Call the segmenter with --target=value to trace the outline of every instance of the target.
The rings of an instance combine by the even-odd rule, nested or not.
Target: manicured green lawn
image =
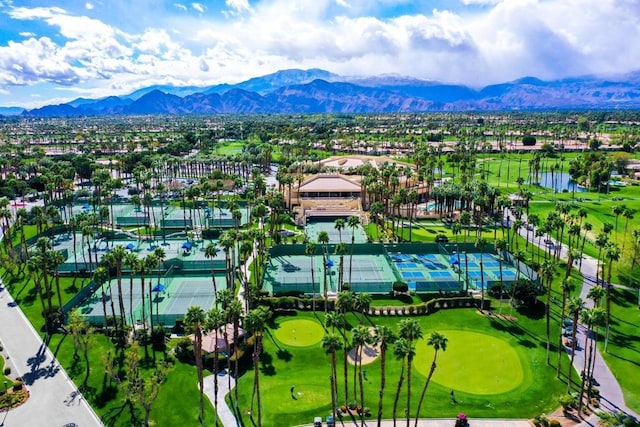
[[[530,417],[553,410],[566,385],[555,378],[556,353],[551,354],[552,367],[546,366],[544,324],[536,313],[533,319],[517,313],[518,320],[514,322],[480,316],[473,310],[455,309],[417,318],[427,336],[433,329],[448,335],[450,350],[438,354],[437,375],[430,386],[421,415],[427,417],[454,417],[460,411],[475,417]],[[265,335],[264,350],[260,364],[263,425],[290,425],[312,421],[315,416],[330,415],[329,371],[330,359],[319,343],[308,347],[296,347],[283,344],[275,337],[278,329],[291,322],[291,317],[279,317],[274,320],[274,328]],[[418,350],[412,375],[412,399],[415,406],[431,362],[431,356],[423,340],[416,343]],[[391,345],[387,359],[387,383],[384,394],[384,418],[391,418],[392,404],[400,372],[400,362],[394,358]],[[375,409],[380,386],[380,366],[378,360],[366,366],[365,405]],[[254,371],[249,368],[239,381],[240,409],[243,414],[250,409]],[[338,404],[344,404],[342,350],[337,353],[338,387]],[[399,318],[371,317],[370,321],[375,324],[385,324],[395,329]],[[318,314],[298,312],[297,318],[316,322],[323,318],[324,314]],[[349,401],[354,400],[352,379],[353,366],[349,365]],[[459,404],[452,405],[449,393],[453,387]],[[448,378],[447,373],[462,369],[456,380]],[[353,315],[348,315],[349,324],[354,327],[358,321]],[[568,358],[562,357],[562,372],[566,373]],[[403,386],[401,402],[406,401],[406,392]],[[296,386],[292,397],[291,386]],[[402,405],[399,416],[404,414]],[[557,333],[551,340],[557,341]],[[464,360],[458,360],[464,352]]]
[[[320,323],[314,320],[304,319],[295,319],[282,322],[279,328],[274,331],[274,336],[282,344],[295,347],[306,347],[317,344],[320,342],[324,333],[324,330]]]
[[[601,329],[601,335],[598,339],[601,351],[605,360],[610,367],[622,387],[627,405],[636,412],[640,412],[640,375],[631,374],[640,372],[640,337],[638,333],[640,329],[640,310],[638,306],[638,292],[613,288],[612,295],[611,329],[608,352],[604,353],[604,328]]]
[[[522,364],[516,351],[512,348],[507,341],[488,334],[459,330],[443,330],[439,332],[446,336],[448,340],[447,350],[439,354],[440,359],[432,380],[436,383],[456,391],[461,391],[478,395],[490,395],[506,393],[521,385],[524,377]],[[433,347],[426,345],[426,339],[422,338],[416,345],[416,356],[414,360],[416,370],[426,377],[428,375],[435,351]]]

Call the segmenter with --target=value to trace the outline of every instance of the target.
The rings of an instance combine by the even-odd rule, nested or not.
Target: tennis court
[[[517,276],[517,271],[515,267],[505,261],[501,261],[497,255],[486,253],[461,253],[459,254],[454,252],[449,257],[449,261],[456,271],[459,269],[461,275],[467,279],[470,287],[478,290],[483,288],[487,289],[495,283],[503,282],[507,286],[513,282]]]
[[[324,266],[322,255],[316,255],[312,257],[303,255],[282,255],[271,258],[268,264],[262,288],[274,294],[280,294],[290,292],[302,292],[309,294],[324,295],[325,274],[326,265],[326,277],[327,293],[331,294],[340,292],[339,280],[340,272],[340,257],[335,255],[328,256]],[[351,283],[351,289],[355,292],[385,293],[391,291],[393,283],[396,279],[395,273],[382,254],[374,254],[370,255],[354,255],[350,266],[350,255],[345,255],[342,262],[343,282]]]
[[[341,241],[345,243],[351,243],[351,237],[353,232],[355,243],[364,243],[368,240],[361,224],[354,228],[349,227],[345,222],[345,228],[340,231],[335,228],[335,221],[309,221],[305,228],[305,232],[311,242],[317,242],[319,233],[324,230],[328,234],[330,243],[338,243]]]
[[[159,281],[157,276],[145,277],[144,294],[144,316],[143,312],[143,297],[142,282],[140,277],[134,277],[131,285],[130,279],[125,275],[122,280],[121,287],[126,316],[126,323],[131,324],[131,313],[133,313],[133,322],[139,325],[145,322],[149,323],[150,309],[149,303],[153,303],[154,321],[169,326],[174,325],[177,319],[182,318],[190,306],[196,305],[208,310],[212,308],[215,301],[212,279],[210,275],[195,276],[161,276]],[[103,291],[99,287],[79,308],[80,313],[92,323],[97,324],[102,324],[104,317],[102,300],[104,297],[107,307],[107,316],[110,317],[115,312],[116,317],[120,315],[119,302],[119,290],[117,284],[117,279],[113,279],[103,286]],[[218,290],[226,289],[226,281],[223,273],[215,275]],[[110,306],[113,300],[113,310]]]

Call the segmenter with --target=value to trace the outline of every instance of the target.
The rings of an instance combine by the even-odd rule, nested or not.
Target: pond
[[[540,186],[552,189],[556,192],[562,192],[565,190],[572,193],[575,189],[576,192],[583,192],[587,189],[578,186],[576,182],[572,180],[570,174],[566,173],[554,173],[546,172],[540,174],[540,180],[539,184]]]

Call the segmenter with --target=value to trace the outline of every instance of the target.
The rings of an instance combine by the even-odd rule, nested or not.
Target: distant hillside
[[[449,111],[495,111],[561,109],[640,109],[640,73],[634,73],[615,79],[604,79],[591,76],[550,81],[529,77],[476,89],[465,86],[417,79],[411,77],[388,75],[368,77],[344,77],[319,69],[306,70],[283,70],[266,76],[253,78],[235,85],[223,84],[204,88],[190,87],[150,86],[122,97],[113,96],[98,100],[80,98],[66,104],[52,105],[23,112],[25,116],[71,116],[117,114],[170,114],[335,113],[418,112]]]

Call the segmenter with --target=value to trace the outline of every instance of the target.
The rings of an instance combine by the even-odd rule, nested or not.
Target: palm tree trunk
[[[379,393],[378,409],[377,424],[378,427],[381,427],[383,408],[383,399],[384,391],[386,383],[386,347],[383,345],[381,348],[380,358],[381,374],[381,381]]]
[[[397,407],[399,399],[404,378],[405,359],[403,357],[401,365],[401,371],[397,387],[393,405],[393,421],[394,427],[396,427],[397,409]]]

